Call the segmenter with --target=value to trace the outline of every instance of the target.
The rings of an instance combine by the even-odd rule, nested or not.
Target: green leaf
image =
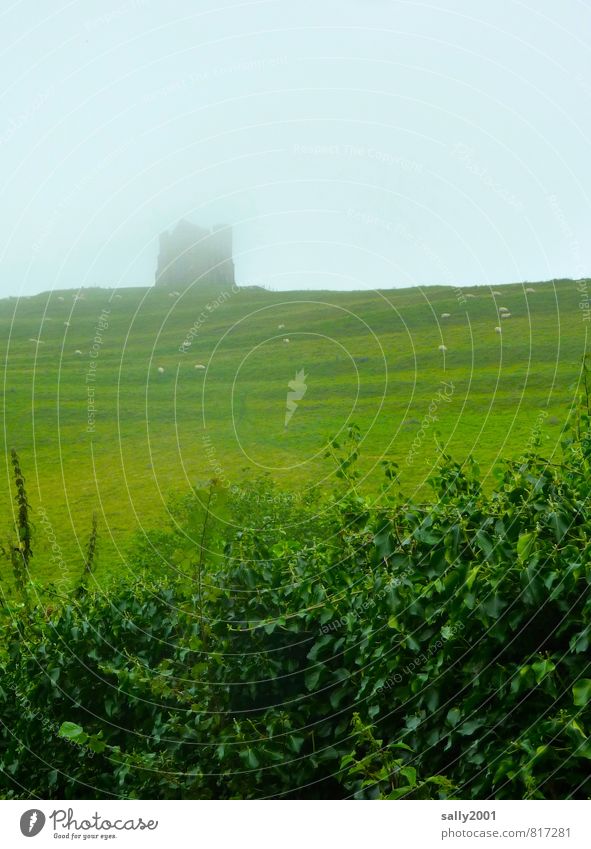
[[[588,740],[579,747],[578,747],[574,753],[575,756],[580,757],[591,760],[591,740]]]
[[[441,536],[440,536],[422,528],[420,528],[414,531],[413,535],[416,540],[428,546],[432,546],[436,545],[441,542]]]
[[[478,531],[475,536],[475,540],[477,545],[481,549],[485,556],[485,558],[489,558],[492,555],[494,548],[493,544],[490,538],[482,531]]]
[[[59,736],[73,741],[79,743],[83,743],[87,738],[83,728],[80,726],[72,722],[66,721],[60,727],[59,732]]]
[[[536,683],[539,684],[546,675],[554,671],[556,667],[550,660],[542,660],[532,664],[532,668],[535,674],[536,679]]]
[[[571,639],[569,644],[571,651],[577,653],[581,653],[586,652],[589,645],[589,633],[587,628],[578,634],[574,635]]]
[[[388,523],[378,530],[378,531],[374,536],[374,544],[377,550],[378,555],[380,559],[386,559],[394,552],[394,544],[390,530],[390,525]]]
[[[344,698],[349,694],[347,689],[343,687],[339,689],[335,689],[331,692],[329,700],[334,711],[338,710]]]
[[[537,532],[530,532],[520,535],[517,544],[517,550],[518,558],[523,562],[529,557],[533,550],[537,536]]]
[[[549,514],[550,525],[554,531],[556,541],[560,542],[567,533],[569,526],[569,522],[566,517],[555,511],[554,511]]]
[[[461,717],[461,713],[459,708],[453,708],[448,711],[447,716],[447,720],[452,726],[456,726],[459,721]]]
[[[88,738],[88,746],[93,752],[97,753],[101,753],[105,750],[106,746],[105,742],[100,738],[101,733],[98,735],[95,734]]]
[[[306,673],[305,679],[305,683],[308,690],[312,691],[317,689],[318,684],[321,674],[321,667],[316,666],[312,669]]]
[[[405,777],[410,787],[416,787],[416,769],[410,766],[406,766],[400,770],[400,774]]]
[[[507,604],[497,593],[496,593],[484,601],[481,606],[486,614],[493,619],[497,619]]]
[[[574,705],[580,707],[585,707],[591,699],[591,679],[581,679],[572,687]]]
[[[297,754],[299,754],[305,741],[304,737],[300,735],[295,735],[293,734],[289,736],[289,744],[293,751]]]
[[[241,753],[241,757],[249,768],[254,769],[259,768],[260,762],[255,752],[252,748],[248,748],[245,752]]]
[[[472,719],[465,722],[457,729],[459,734],[463,736],[470,736],[479,728],[484,724],[484,719],[480,718]]]

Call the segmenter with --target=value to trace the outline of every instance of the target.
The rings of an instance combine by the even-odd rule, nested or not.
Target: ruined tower
[[[232,231],[230,227],[219,226],[209,230],[198,227],[185,220],[181,220],[172,231],[161,233],[155,283],[157,286],[182,287],[200,282],[228,287],[234,286],[234,265],[232,255]]]

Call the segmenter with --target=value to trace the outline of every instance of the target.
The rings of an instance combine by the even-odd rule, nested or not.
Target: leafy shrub
[[[379,506],[360,493],[354,471],[356,432],[342,459],[333,443],[342,485],[335,495],[301,506],[296,532],[286,531],[284,498],[249,513],[244,489],[233,506],[238,525],[219,530],[219,552],[206,555],[200,581],[188,580],[184,563],[202,562],[198,525],[190,508],[176,528],[184,548],[166,538],[176,571],[144,570],[142,579],[101,593],[86,591],[61,604],[14,605],[6,612],[0,685],[0,761],[6,798],[105,796],[175,798],[587,798],[591,793],[591,662],[589,658],[591,559],[591,415],[584,404],[563,439],[563,461],[553,465],[530,451],[518,461],[498,464],[495,490],[485,493],[475,463],[457,464],[443,453],[432,481],[434,500],[427,505],[412,503],[399,491],[393,464],[385,464],[389,489]]]

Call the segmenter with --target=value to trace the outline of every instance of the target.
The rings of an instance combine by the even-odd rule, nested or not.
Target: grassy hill
[[[322,454],[326,439],[354,421],[362,430],[362,463],[366,487],[378,491],[382,481],[379,461],[386,457],[400,463],[404,491],[428,497],[424,482],[437,455],[433,432],[437,429],[447,450],[460,459],[472,453],[488,475],[499,456],[518,456],[540,432],[546,457],[556,450],[562,425],[578,382],[587,329],[583,298],[572,280],[496,286],[460,290],[444,287],[364,292],[271,292],[255,287],[222,293],[203,287],[175,295],[166,290],[146,289],[55,291],[33,297],[0,300],[0,322],[3,351],[3,432],[6,481],[0,493],[3,536],[9,531],[13,503],[7,449],[17,448],[24,469],[38,538],[34,574],[43,580],[79,572],[93,509],[97,511],[101,530],[100,569],[125,571],[126,550],[132,531],[153,526],[164,513],[170,493],[217,477],[224,486],[236,483],[246,474],[270,473],[280,484],[303,491],[309,485],[328,482],[334,467]],[[285,427],[287,385],[304,369],[306,390]],[[508,319],[499,318],[500,306],[512,313]],[[47,521],[39,522],[39,507],[47,511]]]

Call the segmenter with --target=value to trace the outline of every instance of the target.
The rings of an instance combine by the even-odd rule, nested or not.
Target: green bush
[[[563,461],[552,464],[530,452],[518,461],[499,464],[494,492],[485,493],[474,463],[459,465],[443,453],[433,478],[434,499],[428,505],[409,502],[397,488],[395,466],[386,463],[387,487],[378,505],[360,492],[354,471],[358,438],[353,428],[347,446],[332,443],[342,484],[334,495],[298,507],[298,522],[288,523],[290,498],[279,496],[247,511],[259,483],[244,489],[228,505],[236,520],[216,529],[218,553],[205,556],[191,508],[174,532],[185,540],[181,548],[170,542],[167,558],[181,560],[178,570],[145,569],[141,580],[100,593],[83,588],[65,601],[11,606],[5,613],[0,685],[2,794],[5,798],[118,796],[132,798],[588,798],[591,794],[591,663],[588,652],[590,627],[591,447],[589,410],[584,405],[563,440]],[[203,563],[198,581],[190,568]]]

